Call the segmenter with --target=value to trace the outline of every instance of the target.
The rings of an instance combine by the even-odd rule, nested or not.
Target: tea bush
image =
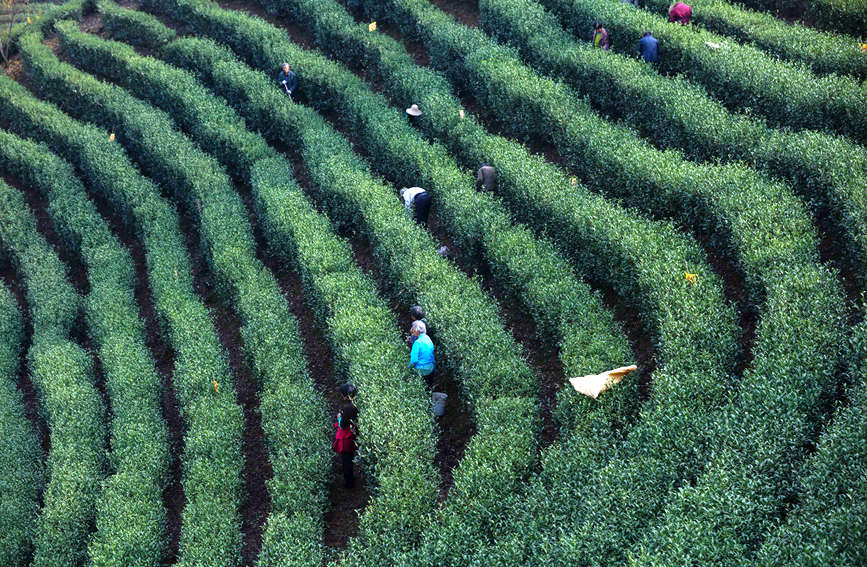
[[[862,144],[867,143],[867,114],[863,110],[867,94],[867,86],[852,77],[834,75],[818,77],[803,64],[780,61],[752,46],[739,44],[716,34],[690,26],[671,24],[662,16],[621,3],[608,0],[541,0],[542,4],[556,14],[571,32],[584,38],[591,32],[593,21],[602,21],[612,38],[612,50],[620,52],[635,54],[637,41],[645,30],[652,30],[665,50],[659,65],[660,70],[673,74],[681,73],[693,81],[702,85],[731,110],[756,112],[766,117],[772,126],[796,129],[807,128],[841,133]],[[720,49],[710,49],[705,43],[726,44]]]
[[[79,254],[87,271],[89,291],[83,303],[89,330],[95,341],[105,377],[105,384],[112,410],[110,426],[111,473],[103,485],[96,521],[97,535],[90,548],[90,557],[94,565],[120,565],[132,560],[138,565],[159,565],[167,551],[166,520],[162,494],[167,485],[170,459],[167,428],[162,416],[161,399],[162,384],[145,341],[144,328],[135,303],[132,260],[87,197],[71,166],[42,146],[0,130],[0,171],[13,175],[46,198],[48,211],[67,245]]]
[[[50,94],[61,103],[69,92],[79,92],[75,112],[116,127],[119,141],[137,154],[144,168],[173,187],[176,197],[194,215],[198,213],[204,251],[225,295],[229,297],[243,324],[244,352],[263,387],[262,397],[294,401],[291,412],[285,405],[277,415],[262,415],[268,443],[282,441],[279,447],[291,447],[299,453],[276,464],[279,480],[291,483],[299,507],[293,511],[296,521],[303,512],[312,529],[321,522],[328,454],[326,421],[321,397],[314,389],[306,368],[295,318],[290,314],[273,275],[258,260],[246,210],[222,167],[176,130],[167,115],[135,99],[122,89],[102,83],[68,65],[60,63],[50,51],[28,42],[27,51],[21,41],[26,71],[38,82],[50,81],[54,88]],[[185,561],[193,562],[238,555],[240,540],[228,532],[208,546],[191,545]],[[203,537],[211,534],[197,533],[193,537]]]
[[[742,5],[724,0],[694,0],[690,5],[693,10],[693,22],[715,33],[731,37],[739,42],[750,43],[763,50],[782,59],[805,64],[818,74],[849,74],[861,80],[867,79],[867,60],[858,48],[855,38],[843,35],[836,29],[836,33],[820,31],[798,23],[791,24],[770,14],[745,9]],[[671,3],[658,0],[648,0],[645,6],[665,15]]]
[[[792,186],[814,209],[814,215],[828,232],[834,232],[843,243],[840,255],[842,264],[856,272],[863,281],[867,275],[867,197],[862,189],[867,173],[867,151],[842,138],[811,131],[789,132],[774,130],[747,116],[730,113],[701,89],[681,79],[668,79],[656,73],[646,64],[590,47],[590,43],[577,42],[561,28],[554,17],[534,1],[505,2],[500,0],[488,0],[480,3],[482,26],[496,36],[512,42],[539,69],[562,78],[603,112],[625,119],[657,146],[680,148],[693,159],[702,161],[741,160],[772,175],[788,180]]]
[[[51,247],[36,229],[36,221],[20,192],[0,180],[0,244],[12,261],[26,287],[28,310],[33,329],[32,342],[27,357],[30,376],[39,397],[39,410],[49,429],[51,444],[45,466],[47,482],[36,527],[32,564],[36,566],[57,566],[81,563],[86,557],[88,536],[96,517],[101,481],[106,472],[105,409],[94,383],[93,362],[89,354],[68,338],[82,301],[67,279],[65,268]]]
[[[5,76],[0,76],[0,105],[4,116],[17,131],[48,143],[78,167],[90,187],[107,199],[126,222],[136,227],[145,249],[149,281],[164,337],[175,353],[173,380],[185,429],[185,451],[182,456],[184,493],[186,501],[182,533],[194,532],[201,538],[220,538],[222,534],[210,526],[213,511],[225,505],[224,499],[240,501],[239,484],[226,480],[240,475],[242,414],[235,401],[232,378],[207,310],[193,290],[191,271],[184,241],[179,231],[177,211],[161,197],[158,187],[140,174],[117,143],[110,141],[108,132],[73,120],[52,105],[36,99],[23,87]],[[214,498],[212,483],[216,477],[226,491]],[[212,381],[217,382],[223,394],[215,397]],[[39,37],[31,36],[34,48],[40,51]],[[219,528],[231,531],[230,521]],[[195,538],[192,533],[181,538]]]
[[[44,484],[41,449],[35,431],[25,416],[22,395],[16,386],[24,340],[24,331],[21,313],[13,294],[4,285],[0,287],[0,459],[5,464],[0,473],[0,490],[4,495],[0,505],[0,562],[6,565],[22,565],[32,550],[36,521],[39,511],[39,495]]]

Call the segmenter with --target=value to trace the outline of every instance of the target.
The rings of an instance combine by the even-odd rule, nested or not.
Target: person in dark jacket
[[[340,386],[340,392],[344,403],[337,415],[337,422],[334,426],[337,430],[333,445],[333,449],[340,454],[343,468],[344,481],[346,488],[353,488],[355,482],[353,464],[356,451],[356,443],[358,411],[352,400],[358,392],[353,384],[348,383]]]
[[[412,213],[415,221],[420,224],[427,225],[431,204],[431,198],[429,193],[420,187],[411,187],[409,188],[401,188],[399,194],[404,201],[405,207],[408,213]]]
[[[496,169],[492,166],[486,163],[478,169],[477,176],[476,189],[480,191],[496,192],[497,180],[497,176]]]
[[[426,325],[427,323],[423,309],[420,305],[414,305],[410,310],[410,315],[413,323],[416,321],[420,321]],[[407,341],[411,347],[415,341],[417,337],[412,334],[410,334],[407,339]]]
[[[280,84],[288,96],[291,98],[297,87],[297,75],[291,70],[288,62],[284,62],[282,65],[282,70],[278,76],[278,84]]]
[[[594,23],[594,28],[593,43],[594,47],[600,48],[604,50],[610,50],[610,42],[608,34],[606,30],[602,26],[598,21]]]
[[[645,31],[639,41],[639,53],[646,62],[655,63],[659,62],[659,43],[657,39],[653,37],[650,31]]]
[[[669,9],[670,22],[677,22],[683,25],[689,24],[691,19],[691,7],[683,2],[675,2]]]

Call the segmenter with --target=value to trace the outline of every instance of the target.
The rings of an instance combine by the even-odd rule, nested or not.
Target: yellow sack
[[[614,369],[603,373],[571,378],[569,380],[575,390],[578,392],[596,399],[600,393],[608,389],[614,384],[618,383],[622,380],[624,376],[637,369],[637,365],[631,365]]]

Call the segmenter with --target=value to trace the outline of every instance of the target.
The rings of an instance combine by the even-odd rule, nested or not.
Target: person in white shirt
[[[431,198],[429,193],[420,187],[412,187],[408,188],[401,188],[399,192],[404,201],[405,206],[408,214],[412,214],[415,221],[422,225],[427,225],[431,204]]]

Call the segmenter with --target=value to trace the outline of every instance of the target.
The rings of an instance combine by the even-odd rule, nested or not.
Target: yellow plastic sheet
[[[571,378],[569,380],[575,390],[578,392],[596,399],[600,393],[608,389],[614,384],[620,383],[623,377],[637,369],[637,365],[631,365],[617,368],[600,374],[595,374]]]

